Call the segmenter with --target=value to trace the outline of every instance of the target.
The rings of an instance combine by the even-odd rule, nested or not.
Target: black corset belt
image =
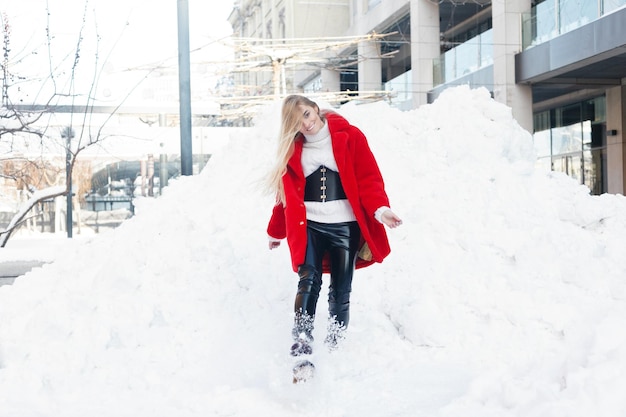
[[[346,199],[346,196],[340,180],[339,173],[321,165],[318,169],[306,177],[306,183],[304,199],[306,201],[312,201],[321,202]]]

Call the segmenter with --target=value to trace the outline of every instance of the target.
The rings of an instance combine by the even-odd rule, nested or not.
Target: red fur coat
[[[356,268],[360,268],[382,260],[391,252],[384,226],[373,217],[378,208],[390,205],[385,191],[383,179],[378,166],[364,135],[359,129],[351,125],[341,116],[331,111],[325,114],[331,136],[332,147],[344,191],[351,205],[361,231],[361,252],[357,260]],[[279,203],[274,206],[267,230],[269,236],[278,239],[286,238],[290,249],[293,270],[297,272],[298,266],[303,263],[307,244],[306,213],[304,202],[305,179],[301,163],[303,144],[303,135],[296,138],[294,153],[288,162],[287,170],[283,178],[286,204]],[[324,261],[324,272],[328,272],[328,263]]]

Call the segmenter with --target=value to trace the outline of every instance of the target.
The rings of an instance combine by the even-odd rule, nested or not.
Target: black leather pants
[[[328,252],[330,265],[329,308],[329,316],[335,320],[339,326],[347,327],[349,320],[350,293],[356,257],[360,240],[360,230],[356,222],[335,223],[327,224],[307,221],[307,248],[304,262],[298,269],[299,281],[294,310],[296,314],[295,323],[293,334],[294,338],[303,337],[312,341],[313,321],[322,281],[322,259]]]

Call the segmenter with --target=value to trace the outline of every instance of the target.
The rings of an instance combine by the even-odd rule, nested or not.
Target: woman
[[[317,302],[322,283],[322,273],[330,273],[329,302],[329,332],[325,341],[332,350],[349,322],[350,291],[354,269],[383,261],[390,251],[384,225],[394,229],[403,222],[390,208],[380,171],[363,133],[338,114],[331,111],[321,112],[317,104],[304,96],[292,95],[285,98],[282,109],[282,119],[277,163],[270,176],[270,189],[278,196],[267,230],[270,239],[269,249],[277,248],[286,236],[290,251],[293,269],[299,276],[298,288],[295,300],[295,316],[293,332],[295,342],[291,352],[293,356],[309,353]]]

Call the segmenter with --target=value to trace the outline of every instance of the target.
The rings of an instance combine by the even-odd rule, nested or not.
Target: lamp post
[[[189,29],[189,21],[188,0],[177,0],[177,7],[178,39],[178,58],[179,80],[179,99],[181,155],[181,174],[186,176],[193,174],[193,169],[192,158],[193,160],[191,134],[192,130],[191,111],[190,84],[190,64]]]
[[[71,142],[75,135],[71,126],[66,126],[61,132],[61,137],[66,139],[66,182],[67,192],[66,203],[67,201],[66,210],[66,221],[67,237],[72,238],[73,215],[72,212],[72,178],[71,165],[72,159]]]
[[[163,147],[164,149],[164,143],[160,143],[161,149],[160,160],[159,183],[159,195],[163,195],[163,188],[168,185],[168,173],[167,160],[167,156],[164,152]]]

